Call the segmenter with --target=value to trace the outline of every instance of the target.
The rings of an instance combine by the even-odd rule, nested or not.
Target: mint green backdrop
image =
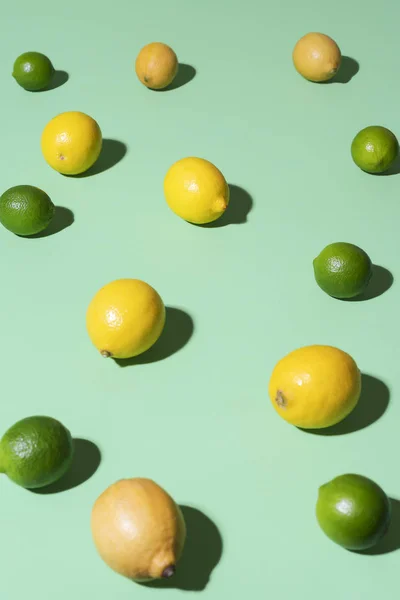
[[[150,3],[115,0],[102,8],[99,2],[23,1],[2,7],[0,46],[1,96],[1,189],[22,183],[41,186],[61,209],[49,234],[35,239],[18,238],[1,228],[1,428],[31,414],[45,414],[61,419],[79,441],[73,473],[51,493],[31,493],[1,477],[0,596],[6,600],[38,599],[155,600],[201,596],[208,600],[255,598],[346,600],[396,599],[400,539],[398,505],[394,502],[394,524],[386,541],[371,555],[352,554],[331,543],[319,530],[313,513],[319,485],[340,473],[357,472],[375,479],[393,498],[400,497],[399,452],[398,360],[400,176],[372,177],[357,169],[350,158],[350,142],[359,129],[372,123],[387,126],[400,136],[398,67],[400,10],[391,0],[323,3],[310,0],[278,2],[221,0],[154,0]],[[180,573],[166,589],[139,586],[114,574],[97,556],[90,537],[90,511],[95,498],[116,479],[134,476],[151,477],[164,486],[185,509],[190,537]],[[312,343],[334,344],[353,355],[364,375],[364,391],[359,411],[332,436],[303,433],[280,420],[270,405],[266,390],[274,363],[293,348]],[[150,354],[125,367],[99,357],[85,331],[85,309],[99,286],[119,277],[142,278],[156,288],[169,308],[166,334]],[[169,210],[163,198],[163,177],[173,161],[192,154],[215,162],[232,186],[232,204],[220,226],[205,228],[188,225]],[[65,178],[49,168],[40,154],[40,131],[54,115],[67,110],[85,111],[98,121],[106,141],[100,163],[88,177]],[[314,283],[311,260],[328,242],[347,241],[363,246],[378,267],[368,300],[345,303],[328,298]],[[331,34],[347,57],[338,82],[322,85],[307,83],[294,70],[290,56],[296,40],[310,30]],[[152,41],[164,41],[174,48],[183,66],[175,88],[161,93],[148,91],[136,78],[133,62],[141,46]],[[26,93],[11,78],[13,59],[28,49],[46,53],[59,71],[56,88],[43,93]]]

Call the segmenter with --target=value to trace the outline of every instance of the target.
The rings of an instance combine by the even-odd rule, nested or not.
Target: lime
[[[33,235],[42,231],[48,226],[54,215],[55,211],[55,206],[47,194],[39,188],[29,185],[18,185],[10,188],[4,192],[0,198],[0,223],[7,229],[15,234],[23,236]]]
[[[397,157],[399,149],[398,141],[395,135],[387,128],[380,126],[370,126],[361,130],[354,138],[351,147],[351,155],[356,165],[361,169],[369,173],[381,173],[389,169]]]
[[[338,242],[327,245],[313,261],[315,279],[320,288],[332,297],[343,299],[350,298],[357,296],[364,292],[372,276],[372,263],[366,252],[357,246],[346,242]]]
[[[17,83],[27,91],[39,91],[48,87],[54,74],[54,68],[49,58],[43,54],[38,52],[27,52],[22,54],[16,59],[14,63],[12,76],[14,77]]]
[[[0,442],[0,471],[5,473],[15,483],[26,488],[39,488],[55,482],[65,473],[71,463],[73,452],[73,444],[70,432],[56,419],[44,416],[32,416],[17,422],[5,433]]]
[[[363,550],[373,546],[384,536],[390,524],[391,510],[390,500],[382,489],[373,481],[363,476],[355,474],[346,474],[337,477],[319,488],[318,498],[316,508],[316,514],[319,525],[325,534],[334,542],[350,550]]]

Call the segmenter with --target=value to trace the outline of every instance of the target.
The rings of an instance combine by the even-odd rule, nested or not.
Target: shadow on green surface
[[[120,162],[125,156],[128,149],[126,144],[118,140],[106,138],[104,138],[102,142],[102,149],[99,157],[93,166],[85,172],[78,175],[67,175],[67,177],[78,178],[84,178],[96,175],[104,172],[110,169]]]
[[[139,584],[148,587],[162,589],[177,589],[189,591],[203,591],[209,582],[212,572],[219,562],[223,552],[223,543],[221,535],[217,527],[211,519],[198,509],[187,506],[181,506],[187,529],[187,537],[182,557],[178,563],[175,575],[169,579],[163,580],[157,580]]]
[[[354,76],[358,73],[360,66],[358,62],[354,59],[350,57],[346,56],[342,56],[341,64],[336,76],[326,82],[322,82],[324,85],[327,84],[339,83],[344,84],[349,83]]]
[[[394,498],[390,498],[391,508],[392,513],[391,516],[391,520],[388,531],[385,535],[374,547],[357,553],[372,556],[386,554],[400,549],[400,501]]]
[[[387,269],[378,265],[373,265],[373,273],[369,284],[364,293],[357,297],[341,300],[345,302],[359,302],[373,299],[382,295],[391,287],[394,281],[394,278],[391,272]]]
[[[37,90],[32,93],[42,93],[56,89],[60,87],[66,83],[69,79],[69,75],[66,71],[62,70],[55,70],[54,74],[49,85],[45,88],[41,90]]]
[[[194,332],[194,324],[193,320],[189,314],[179,308],[166,306],[166,320],[163,332],[157,342],[146,352],[136,357],[129,359],[113,359],[121,367],[132,366],[157,362],[166,359],[179,351],[188,343]]]
[[[229,225],[246,223],[248,215],[252,209],[253,205],[253,200],[250,194],[245,190],[239,186],[231,184],[229,184],[230,192],[230,199],[228,207],[223,215],[215,221],[207,224],[199,225],[197,226],[204,228],[217,228]]]
[[[160,93],[165,92],[171,91],[179,88],[189,83],[196,75],[196,70],[193,66],[183,63],[179,63],[178,73],[175,78],[170,85],[163,89],[157,90],[152,90]]]
[[[92,477],[99,467],[101,460],[101,452],[95,443],[86,439],[78,438],[74,438],[74,453],[71,466],[64,476],[58,481],[46,487],[30,490],[34,493],[44,495],[62,492],[69,490],[82,484]]]
[[[54,216],[48,227],[43,231],[37,234],[29,236],[19,236],[21,237],[25,237],[29,239],[41,238],[50,236],[58,233],[72,225],[74,222],[74,216],[73,212],[69,209],[61,206],[56,206]]]
[[[341,422],[331,427],[323,429],[301,429],[301,430],[315,435],[326,436],[342,435],[352,433],[364,429],[378,420],[385,412],[389,404],[390,397],[390,393],[388,388],[384,382],[377,378],[363,373],[362,376],[362,387],[361,396],[357,405],[350,415]]]
[[[394,175],[398,175],[400,172],[400,152],[391,166],[390,166],[388,170],[387,170],[382,173],[372,174],[378,176],[382,177]]]

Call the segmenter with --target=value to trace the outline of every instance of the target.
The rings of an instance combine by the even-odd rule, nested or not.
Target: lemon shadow
[[[139,584],[147,587],[161,589],[178,589],[188,591],[202,591],[207,587],[213,571],[220,561],[223,550],[223,544],[222,537],[215,523],[201,511],[193,507],[183,505],[181,508],[187,528],[187,536],[182,556],[178,563],[175,575],[169,579],[146,582]]]
[[[387,554],[400,549],[400,501],[394,498],[390,498],[391,510],[391,518],[388,530],[381,540],[374,546],[372,548],[358,552],[357,553],[371,556]]]
[[[179,63],[178,72],[175,78],[170,85],[165,88],[158,90],[151,90],[158,92],[165,92],[172,91],[178,89],[192,81],[195,76],[197,72],[195,68],[189,64],[183,63]]]
[[[163,332],[155,344],[147,351],[139,356],[128,359],[113,359],[121,367],[140,365],[154,363],[165,359],[180,351],[190,340],[194,331],[194,323],[192,317],[186,312],[179,308],[166,306],[166,320]]]
[[[118,140],[108,138],[104,138],[102,142],[102,148],[99,157],[92,167],[83,173],[76,175],[67,175],[67,177],[78,178],[84,178],[100,174],[112,168],[123,160],[128,150],[128,148],[126,144]]]
[[[220,218],[213,222],[204,224],[198,226],[204,228],[217,228],[224,227],[228,225],[234,225],[243,224],[248,221],[248,215],[252,209],[254,203],[251,195],[246,190],[239,186],[233,184],[229,184],[230,194],[230,198],[228,206],[225,212]]]
[[[381,266],[373,264],[372,269],[372,277],[364,293],[353,298],[343,299],[344,302],[358,302],[370,300],[378,297],[388,291],[393,284],[394,278],[391,272],[387,269]]]
[[[326,84],[332,84],[336,83],[345,84],[349,83],[355,76],[359,71],[360,67],[359,63],[355,59],[348,56],[342,56],[341,64],[339,69],[336,75],[332,79],[321,83]]]
[[[89,440],[81,438],[74,438],[73,443],[73,456],[72,463],[70,467],[63,477],[51,485],[40,488],[29,490],[34,493],[45,495],[63,492],[74,488],[82,484],[92,477],[97,470],[101,462],[101,452],[95,443]]]
[[[390,401],[390,393],[389,389],[385,383],[376,377],[362,373],[362,386],[361,395],[358,403],[352,413],[341,422],[334,426],[322,429],[307,429],[299,428],[303,431],[316,435],[327,436],[344,435],[361,430],[371,425],[381,418],[387,409]]]

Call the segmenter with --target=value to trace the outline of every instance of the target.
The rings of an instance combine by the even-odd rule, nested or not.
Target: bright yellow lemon
[[[96,293],[89,305],[86,316],[87,331],[93,344],[100,352],[102,356],[123,359],[134,357],[148,350],[157,340],[161,334],[164,327],[166,314],[163,302],[159,295],[150,285],[143,281],[135,279],[118,279],[104,286]]]
[[[355,407],[359,399],[361,391],[361,374],[353,358],[345,352],[337,348],[324,345],[311,345],[293,351],[279,361],[273,371],[269,384],[269,394],[271,402],[280,416],[293,425],[303,428],[323,428],[331,426],[343,420]]]
[[[222,216],[229,204],[229,187],[221,171],[209,161],[201,158],[189,157],[178,161],[171,166],[166,175],[164,182],[164,192],[167,204],[175,214],[187,221],[196,224],[203,224],[212,222]]]
[[[41,149],[46,162],[54,169],[60,173],[67,175],[76,175],[87,171],[96,161],[100,154],[102,146],[102,134],[98,123],[85,113],[74,111],[59,114],[50,121],[43,130],[41,141]]]

